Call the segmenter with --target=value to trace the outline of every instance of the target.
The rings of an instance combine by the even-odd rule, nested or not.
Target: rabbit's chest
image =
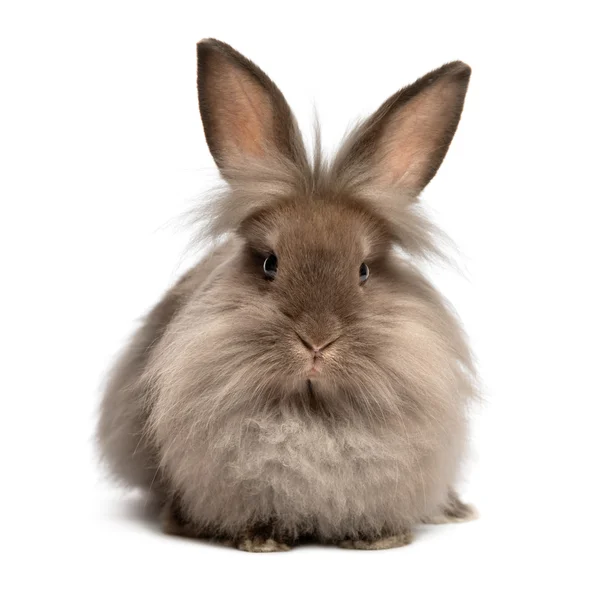
[[[240,439],[239,445],[228,447],[222,456],[223,461],[221,475],[242,494],[255,495],[267,494],[272,498],[284,502],[288,497],[305,498],[307,503],[314,502],[316,498],[330,502],[347,502],[349,498],[372,498],[374,494],[413,485],[414,475],[422,469],[428,450],[418,443],[416,432],[390,430],[375,432],[353,427],[326,427],[321,424],[290,421],[285,423],[254,423]]]
[[[185,452],[172,457],[170,474],[177,487],[185,493],[185,500],[194,516],[203,522],[225,524],[234,528],[255,520],[282,519],[292,527],[317,527],[322,531],[343,529],[345,523],[359,515],[367,522],[415,522],[442,501],[454,472],[456,454],[449,444],[440,442],[441,436],[428,436],[406,422],[403,426],[380,428],[376,431],[347,424],[336,427],[317,421],[290,420],[276,421],[252,419],[228,422],[211,435],[199,435]]]

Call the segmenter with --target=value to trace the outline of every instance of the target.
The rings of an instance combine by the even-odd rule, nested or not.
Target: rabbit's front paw
[[[248,552],[266,553],[269,552],[277,552],[290,550],[293,543],[293,539],[287,536],[279,529],[274,521],[269,521],[265,523],[255,523],[248,527],[246,531],[242,534],[234,541],[233,545],[239,549]]]
[[[339,546],[346,549],[373,550],[389,549],[404,546],[410,544],[413,538],[412,533],[409,529],[405,529],[396,534],[373,539],[350,539],[344,540],[339,543]]]
[[[283,542],[279,542],[271,538],[266,538],[259,536],[255,536],[253,537],[242,537],[237,543],[236,547],[241,550],[249,552],[255,552],[259,553],[274,552],[287,551],[291,549],[291,547]]]

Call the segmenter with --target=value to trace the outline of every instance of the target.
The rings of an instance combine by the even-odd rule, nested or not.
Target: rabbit
[[[162,527],[166,533],[213,539],[249,552],[285,551],[305,540],[355,549],[385,549],[409,544],[415,525],[474,519],[476,509],[460,500],[455,490],[467,449],[469,407],[476,396],[477,377],[465,335],[454,311],[421,273],[416,258],[436,253],[435,230],[419,209],[419,195],[438,170],[458,126],[471,71],[463,62],[449,62],[394,94],[348,135],[334,158],[324,159],[318,144],[310,160],[295,119],[279,88],[254,64],[221,40],[207,39],[197,44],[199,106],[207,144],[226,186],[205,212],[205,236],[214,243],[206,256],[171,288],[146,318],[111,372],[102,401],[97,434],[101,454],[113,475],[124,484],[142,489],[160,504]]]

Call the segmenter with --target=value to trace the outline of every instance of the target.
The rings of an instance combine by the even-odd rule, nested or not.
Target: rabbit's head
[[[412,255],[432,250],[429,225],[415,209],[418,195],[438,170],[459,122],[470,73],[469,66],[459,62],[447,64],[393,95],[349,136],[334,159],[327,163],[317,150],[309,162],[295,119],[281,92],[261,70],[226,44],[211,39],[198,43],[198,87],[200,108],[208,145],[228,188],[211,206],[212,234],[229,233],[232,240],[202,290],[181,314],[157,357],[157,367],[174,402],[193,397],[197,411],[203,397],[212,415],[221,409],[236,410],[246,405],[300,397],[322,400],[330,411],[364,410],[385,415],[414,398],[442,407],[467,384],[463,374],[470,361],[458,325],[440,297],[412,265],[394,250],[399,246]]]

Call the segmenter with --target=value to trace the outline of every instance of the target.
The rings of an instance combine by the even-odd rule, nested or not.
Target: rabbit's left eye
[[[367,280],[369,276],[369,270],[368,266],[364,263],[363,262],[360,266],[359,273],[359,280],[361,284],[362,284],[367,281]]]
[[[270,254],[265,260],[263,264],[263,270],[265,274],[268,279],[274,279],[276,275],[277,271],[277,258],[274,254]]]

